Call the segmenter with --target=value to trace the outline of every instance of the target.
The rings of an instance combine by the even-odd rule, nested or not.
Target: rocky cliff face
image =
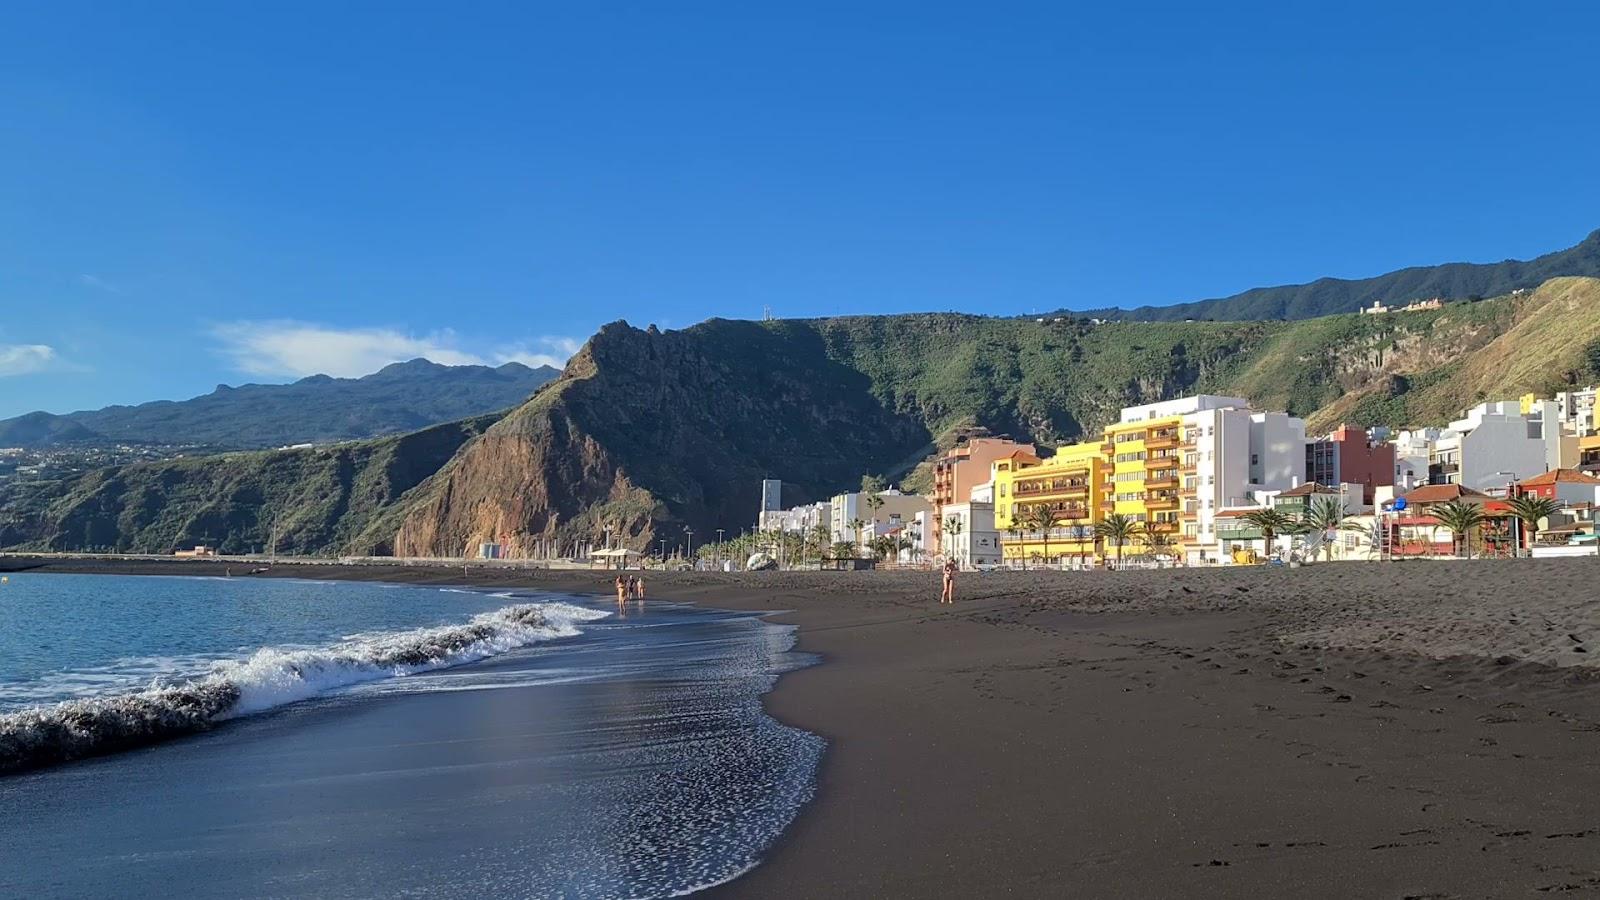
[[[199,544],[215,546],[229,554],[268,549],[276,529],[278,551],[287,554],[388,553],[388,535],[373,543],[358,538],[369,523],[394,506],[402,496],[447,463],[469,438],[485,429],[496,417],[484,417],[437,426],[397,437],[312,449],[236,453],[130,465],[95,471],[42,491],[36,507],[12,502],[19,509],[0,519],[0,545],[63,551],[98,550],[121,552],[162,553]]]
[[[592,540],[608,528],[642,551],[662,537],[678,545],[687,527],[706,535],[715,527],[748,521],[758,502],[760,479],[776,476],[819,496],[894,464],[929,443],[929,432],[916,417],[894,412],[873,396],[868,378],[829,359],[815,335],[799,342],[757,323],[713,321],[669,334],[616,323],[603,328],[569,365],[563,376],[469,445],[409,501],[394,540],[396,555],[455,555],[483,540],[500,540],[516,553],[540,539]]]

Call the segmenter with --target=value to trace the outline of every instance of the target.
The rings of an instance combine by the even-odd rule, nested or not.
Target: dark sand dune
[[[651,595],[723,606],[780,610],[801,628],[800,648],[822,654],[827,664],[786,675],[767,700],[776,717],[830,738],[816,798],[760,868],[718,891],[729,896],[1499,897],[1600,890],[1600,673],[1589,661],[1600,649],[1600,560],[1325,565],[1283,569],[963,576],[958,606],[940,609],[933,575],[814,573],[648,576]],[[462,571],[279,567],[275,574],[460,583]],[[469,581],[603,591],[599,573],[472,573]]]

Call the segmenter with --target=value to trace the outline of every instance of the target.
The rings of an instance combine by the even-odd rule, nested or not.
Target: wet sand
[[[816,797],[758,869],[712,893],[728,896],[1241,896],[1488,897],[1600,888],[1600,671],[1589,660],[1600,651],[1600,560],[1568,560],[1325,564],[1299,569],[965,575],[957,607],[938,607],[935,575],[881,573],[647,574],[651,595],[732,608],[781,610],[800,630],[800,649],[822,655],[825,664],[785,675],[765,702],[777,719],[829,738]],[[462,570],[278,566],[273,575],[460,584]],[[467,583],[604,592],[603,573],[471,571]],[[131,569],[213,575],[207,563],[157,563]],[[51,565],[58,571],[109,570],[98,564]]]

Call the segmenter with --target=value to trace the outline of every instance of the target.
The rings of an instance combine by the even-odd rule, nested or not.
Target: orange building
[[[941,552],[944,508],[949,505],[969,502],[971,489],[990,480],[992,463],[1011,457],[1019,451],[1036,458],[1037,450],[1033,445],[1018,443],[1005,438],[975,437],[950,450],[934,464],[933,514],[932,543],[930,552]]]

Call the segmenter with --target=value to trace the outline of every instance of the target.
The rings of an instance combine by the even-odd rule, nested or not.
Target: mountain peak
[[[457,368],[437,363],[422,357],[418,357],[407,361],[391,363],[378,371],[375,375],[416,374],[452,368]]]

